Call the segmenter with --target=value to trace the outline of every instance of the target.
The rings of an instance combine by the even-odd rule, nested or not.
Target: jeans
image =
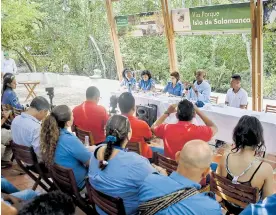
[[[25,201],[27,201],[32,199],[38,195],[39,194],[34,191],[30,189],[25,189],[27,190],[24,190],[10,194],[13,196]]]
[[[38,195],[38,193],[32,190],[25,190],[21,191],[19,190],[14,186],[7,180],[1,176],[1,191],[3,192],[11,195],[25,201],[32,199]]]
[[[8,181],[8,180],[1,176],[1,191],[8,194],[19,192],[21,190],[19,190]]]

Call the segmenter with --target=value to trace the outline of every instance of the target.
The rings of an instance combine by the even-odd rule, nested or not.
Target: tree
[[[105,1],[99,0],[61,0],[34,0],[30,1],[26,0],[2,0],[2,46],[6,49],[12,50],[27,64],[30,71],[45,72],[62,72],[64,63],[68,65],[73,73],[81,75],[91,75],[94,69],[99,69],[106,72],[106,77],[116,79],[117,75],[113,49],[105,8]],[[183,80],[193,81],[195,70],[201,68],[208,70],[208,78],[214,91],[225,93],[229,86],[229,80],[232,74],[237,73],[241,74],[243,79],[243,86],[250,93],[251,89],[250,48],[251,50],[250,34],[234,34],[232,35],[214,35],[176,36],[176,45],[179,69]],[[162,36],[132,37],[120,37],[120,47],[125,67],[136,69],[141,69],[145,68],[151,70],[154,78],[157,82],[165,84],[169,78],[169,71],[168,52],[166,38]],[[264,96],[275,99],[276,71],[276,33],[273,29],[274,22],[268,28],[273,30],[266,30],[264,36]],[[125,15],[153,11],[161,11],[161,0],[146,0],[140,1],[122,0],[113,3],[115,15]],[[206,6],[218,4],[231,4],[232,0],[171,0],[171,8]],[[89,39],[91,35],[94,42]]]

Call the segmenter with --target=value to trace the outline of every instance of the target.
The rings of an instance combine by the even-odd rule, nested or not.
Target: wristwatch
[[[169,117],[170,113],[167,111],[165,111],[164,114],[167,114]]]

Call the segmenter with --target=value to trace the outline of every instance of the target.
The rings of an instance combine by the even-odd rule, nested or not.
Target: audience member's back
[[[142,215],[150,213],[150,207],[144,205],[146,204],[151,205],[153,209],[160,207],[160,211],[156,211],[152,214],[176,215],[180,214],[191,215],[217,215],[221,214],[221,208],[211,194],[207,193],[199,193],[197,190],[201,188],[199,181],[209,172],[209,168],[212,158],[212,152],[207,143],[199,140],[194,140],[185,144],[181,152],[176,153],[176,159],[178,163],[177,171],[173,172],[170,176],[166,176],[155,174],[149,175],[144,181],[139,191],[139,200],[140,206],[144,208]],[[184,190],[187,188],[195,188],[195,194],[185,199],[182,199],[174,204],[164,207],[161,206],[165,204],[173,198],[166,196],[177,191]],[[157,205],[154,201],[159,201],[159,197],[163,199]],[[153,200],[153,203],[149,201]]]
[[[32,147],[39,158],[41,158],[40,153],[40,139],[41,121],[45,118],[48,113],[50,106],[49,102],[44,98],[40,96],[38,96],[31,101],[30,108],[25,112],[21,113],[21,115],[17,116],[12,122],[11,128],[12,134],[12,138],[15,143],[21,145]]]
[[[127,117],[130,123],[132,131],[132,136],[129,142],[136,142],[140,144],[141,148],[141,155],[147,158],[152,158],[152,151],[151,149],[145,141],[146,139],[150,139],[152,136],[152,134],[151,130],[149,126],[146,122],[141,120],[134,116],[135,112],[135,100],[132,94],[128,92],[123,92],[120,96],[118,100],[119,106],[121,113]]]
[[[53,191],[36,197],[36,198],[27,204],[19,211],[18,215],[74,215],[75,213],[75,205],[72,198],[66,194],[61,192],[62,191]]]
[[[104,142],[105,138],[104,132],[104,128],[108,119],[108,115],[106,109],[102,106],[98,105],[98,104],[100,97],[100,93],[98,89],[96,87],[92,86],[87,89],[86,94],[86,98],[87,100],[80,105],[78,106],[73,109],[74,121],[74,125],[80,128],[81,129],[92,132],[93,137],[95,144],[98,144]]]
[[[198,139],[205,141],[209,141],[216,132],[217,130],[216,125],[196,107],[188,100],[184,100],[178,103],[177,111],[175,110],[177,118],[178,118],[179,122],[175,124],[169,124],[163,123],[165,120],[164,116],[168,117],[171,105],[168,109],[152,126],[152,130],[156,136],[163,139],[164,143],[164,155],[174,160],[176,152],[181,150],[186,142],[193,140]],[[201,118],[206,125],[202,126],[194,125],[192,121],[196,114]]]
[[[155,171],[147,159],[135,153],[125,151],[125,147],[131,135],[131,130],[129,122],[126,117],[119,115],[115,115],[109,119],[106,127],[107,141],[107,146],[103,145],[98,147],[91,159],[89,170],[89,179],[92,186],[97,190],[114,197],[119,197],[123,199],[124,204],[127,214],[137,214],[138,202],[138,190],[146,176]],[[106,214],[99,209],[97,209],[100,214]]]
[[[225,154],[220,163],[217,169],[217,173],[222,176],[232,181],[232,183],[238,183],[250,186],[259,188],[262,199],[273,194],[273,170],[271,166],[267,163],[262,161],[258,158],[255,155],[262,151],[264,147],[263,129],[261,123],[257,118],[250,116],[243,116],[239,121],[233,132],[233,140],[235,144],[235,148],[231,149],[233,153]],[[235,213],[241,212],[242,209],[232,204],[225,202],[226,206],[230,212]]]
[[[55,163],[61,166],[72,169],[79,189],[82,190],[85,186],[85,178],[87,175],[89,163],[90,161],[91,153],[75,135],[68,131],[68,128],[72,126],[73,122],[73,117],[72,112],[68,106],[64,105],[59,105],[52,109],[51,113],[46,118],[43,122],[41,132],[41,150],[43,154],[43,159],[47,166],[51,167],[51,165]]]

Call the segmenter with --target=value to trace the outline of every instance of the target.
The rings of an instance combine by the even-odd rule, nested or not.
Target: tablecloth
[[[236,108],[228,107],[229,106],[222,107],[215,105],[207,105],[199,110],[203,111],[217,126],[218,131],[214,138],[224,141],[228,143],[233,143],[232,136],[234,128],[237,124],[240,118],[244,115],[248,115],[257,117],[260,121],[263,127],[264,131],[264,137],[266,148],[266,152],[272,154],[276,154],[276,114],[271,113],[259,112]],[[176,104],[182,99],[179,97],[170,97],[164,94],[159,95],[152,93],[140,93],[132,93],[135,98],[136,105],[141,105],[154,104],[158,106],[157,116],[159,117],[166,111],[170,104]],[[175,114],[171,114],[165,122],[168,123],[176,123],[177,121]],[[203,121],[197,116],[192,123],[203,125]],[[123,92],[114,92],[113,95],[119,96]]]

